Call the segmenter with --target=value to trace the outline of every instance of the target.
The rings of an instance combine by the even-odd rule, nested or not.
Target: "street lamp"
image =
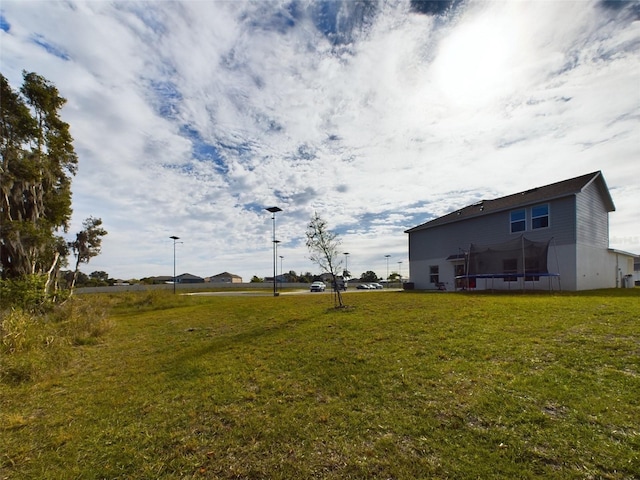
[[[402,281],[401,266],[403,262],[402,261],[398,261],[399,269],[399,275],[400,285],[402,288]]]
[[[387,273],[386,280],[387,288],[389,288],[389,259],[390,255],[385,255],[387,268]]]
[[[281,255],[279,256],[280,260],[280,271],[281,283],[282,283],[284,279],[283,278],[283,268],[282,266],[283,262],[283,258],[285,258]]]
[[[274,296],[278,295],[277,291],[276,274],[276,270],[275,265],[278,247],[278,244],[281,242],[278,240],[273,240],[274,248]]]
[[[266,208],[266,210],[272,213],[273,229],[273,295],[277,297],[276,284],[276,253],[277,243],[280,243],[276,239],[276,219],[275,221],[276,215],[274,214],[283,210],[275,206],[273,207]]]
[[[345,269],[344,269],[349,275],[349,279],[350,277],[350,273],[348,269],[348,255],[351,253],[347,252],[344,252],[345,258]],[[343,276],[344,277],[344,274],[343,272]],[[343,278],[343,280],[345,279]]]
[[[174,236],[168,237],[173,240],[173,292],[175,295],[176,291],[176,241],[181,237]]]

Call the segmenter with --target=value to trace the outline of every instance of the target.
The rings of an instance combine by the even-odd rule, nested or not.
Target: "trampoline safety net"
[[[515,239],[499,244],[481,246],[471,243],[468,257],[467,277],[502,277],[543,276],[548,275],[547,258],[550,241],[536,242],[521,236]]]

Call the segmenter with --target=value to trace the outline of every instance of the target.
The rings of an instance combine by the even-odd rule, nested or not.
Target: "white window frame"
[[[527,214],[526,209],[519,209],[510,211],[509,215],[510,219],[510,233],[520,233],[526,231],[527,221]],[[522,213],[524,216],[524,218],[514,220],[512,215]],[[523,228],[518,230],[514,230],[514,224],[519,224],[522,223]]]
[[[532,206],[531,209],[531,230],[537,230],[551,227],[550,226],[550,207],[548,203]],[[546,218],[546,225],[540,226],[535,226],[535,221],[541,219]],[[546,206],[546,213],[542,214],[535,215],[535,210]]]

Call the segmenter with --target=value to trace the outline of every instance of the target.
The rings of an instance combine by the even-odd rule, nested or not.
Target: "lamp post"
[[[389,259],[390,255],[385,255],[386,261],[387,271],[386,280],[387,288],[389,288]]]
[[[168,237],[173,240],[173,292],[175,295],[176,291],[176,241],[181,237],[174,236]]]
[[[280,261],[280,270],[281,284],[283,281],[283,258],[285,258],[281,255],[279,255]]]
[[[276,263],[276,259],[277,255],[278,245],[281,242],[278,240],[273,240],[274,248],[274,296],[278,296],[277,289],[276,277],[277,273],[277,268],[275,267]]]
[[[277,243],[280,243],[276,239],[276,213],[283,210],[275,206],[273,207],[266,208],[266,210],[272,213],[273,229],[273,295],[277,297],[276,282],[276,253]]]
[[[350,277],[350,273],[348,269],[348,255],[351,253],[347,252],[344,252],[345,260],[345,269],[344,269],[349,275],[349,279]],[[344,274],[343,272],[343,276],[344,277]],[[345,279],[343,278],[343,280]]]
[[[402,278],[401,269],[402,261],[398,261],[399,269],[399,275],[400,285],[402,288]]]

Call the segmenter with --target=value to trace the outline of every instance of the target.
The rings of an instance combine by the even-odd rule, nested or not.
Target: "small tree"
[[[339,253],[338,249],[340,242],[336,234],[329,230],[327,222],[323,219],[315,212],[307,228],[306,235],[306,245],[310,252],[310,260],[317,264],[323,271],[331,274],[332,278],[334,294],[334,302],[336,307],[344,307],[341,293],[337,286],[337,273],[341,263],[339,260]]]
[[[360,281],[365,282],[377,282],[378,280],[378,276],[372,271],[368,271],[364,273],[360,276]]]
[[[78,278],[79,267],[81,263],[89,263],[90,259],[100,254],[102,237],[106,235],[107,231],[101,227],[102,219],[90,217],[83,222],[84,229],[76,234],[76,240],[68,244],[73,253],[76,257],[76,265],[74,271],[74,275],[71,286],[72,291]]]
[[[387,280],[391,282],[400,281],[400,274],[396,272],[392,272],[389,276]]]
[[[305,273],[300,275],[299,280],[302,283],[311,283],[313,280],[314,275],[310,272],[305,272]]]
[[[94,271],[88,276],[92,279],[97,281],[98,282],[102,282],[107,283],[109,278],[107,272],[101,271]]]

